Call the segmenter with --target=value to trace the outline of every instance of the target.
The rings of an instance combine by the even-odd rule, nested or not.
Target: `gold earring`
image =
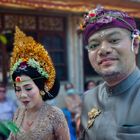
[[[48,96],[52,98],[54,96],[48,91],[48,87],[46,85],[44,88],[46,93],[47,93]]]
[[[44,86],[44,89],[47,93],[48,91],[48,87],[46,86]]]
[[[45,94],[45,92],[44,91],[40,91],[41,96],[44,96]]]

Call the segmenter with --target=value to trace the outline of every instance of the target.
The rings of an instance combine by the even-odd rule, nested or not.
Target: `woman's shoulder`
[[[47,114],[52,115],[63,115],[63,112],[62,111],[59,107],[50,105],[48,104],[45,105],[46,112]]]
[[[66,128],[68,127],[67,124],[65,116],[63,112],[59,107],[55,106],[47,105],[48,110],[47,111],[47,115],[50,121],[53,126],[54,129],[58,129],[57,130],[62,128],[68,130]]]

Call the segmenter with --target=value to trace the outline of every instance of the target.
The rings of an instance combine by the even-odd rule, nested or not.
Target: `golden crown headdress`
[[[10,68],[10,75],[14,74],[13,73],[21,63],[26,62],[27,62],[28,65],[37,69],[37,70],[41,75],[41,76],[46,78],[48,80],[46,80],[44,89],[47,89],[48,91],[53,87],[55,80],[56,73],[55,70],[54,66],[50,57],[48,53],[45,49],[41,44],[36,42],[31,36],[27,36],[16,26],[15,30],[14,41],[14,47],[13,52],[11,57]]]

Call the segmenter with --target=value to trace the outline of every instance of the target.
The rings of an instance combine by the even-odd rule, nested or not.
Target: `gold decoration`
[[[45,92],[44,91],[40,91],[41,96],[44,96],[45,94]]]
[[[49,91],[47,85],[46,87],[46,84],[44,88],[47,93]]]
[[[17,26],[15,29],[14,43],[14,47],[13,52],[11,57],[10,68],[10,72],[16,61],[17,63],[19,59],[27,60],[28,61],[29,59],[33,59],[38,62],[39,62],[40,66],[48,73],[48,78],[45,83],[45,84],[48,88],[49,91],[52,87],[53,87],[55,79],[56,74],[54,66],[50,57],[48,53],[45,49],[41,44],[36,42],[32,37],[28,36],[26,36]]]
[[[98,110],[100,109],[93,107],[95,108],[90,109],[92,110],[88,112],[88,126],[86,127],[90,128],[94,123],[96,117],[100,115],[101,111],[102,110]]]

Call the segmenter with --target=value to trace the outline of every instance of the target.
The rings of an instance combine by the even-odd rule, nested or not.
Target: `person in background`
[[[92,89],[93,88],[97,86],[95,85],[97,85],[95,81],[91,80],[88,80],[85,84],[85,91]]]
[[[75,88],[73,84],[74,83],[69,82],[64,85],[64,90],[67,91],[70,89],[74,90],[73,89]]]
[[[116,10],[107,10],[102,7],[98,7],[90,11],[85,15],[84,20],[83,30],[84,40],[88,54],[89,60],[91,64],[94,69],[105,81],[91,90],[87,91],[87,94],[84,94],[81,119],[81,139],[86,140],[140,140],[140,110],[139,112],[140,104],[140,71],[136,64],[136,55],[138,54],[139,48],[140,31],[137,28],[134,19],[124,12]]]
[[[70,131],[71,140],[77,140],[78,135],[79,131],[80,116],[81,114],[81,99],[78,93],[74,87],[72,83],[66,83],[68,84],[64,84],[66,85],[64,86],[66,94],[64,98],[65,104],[65,108],[62,109],[64,113],[67,120]]]
[[[16,101],[12,100],[11,98],[7,97],[6,90],[7,92],[7,88],[6,85],[1,82],[0,85],[0,121],[11,121],[13,118],[15,112],[17,108],[17,106]],[[0,139],[5,140],[6,138],[7,137],[0,132]]]
[[[98,80],[96,83],[96,85],[102,84],[103,82],[103,80]]]
[[[14,40],[14,47],[13,52],[11,58],[10,69],[10,73],[14,86],[16,95],[21,104],[15,113],[13,121],[17,126],[20,130],[16,134],[11,132],[8,140],[69,140],[69,131],[67,123],[64,115],[62,111],[58,107],[49,105],[50,104],[45,103],[46,100],[50,100],[56,97],[59,91],[59,87],[60,85],[56,75],[56,72],[52,61],[47,51],[43,46],[35,41],[32,37],[28,36],[21,31],[17,26],[16,28]]]

